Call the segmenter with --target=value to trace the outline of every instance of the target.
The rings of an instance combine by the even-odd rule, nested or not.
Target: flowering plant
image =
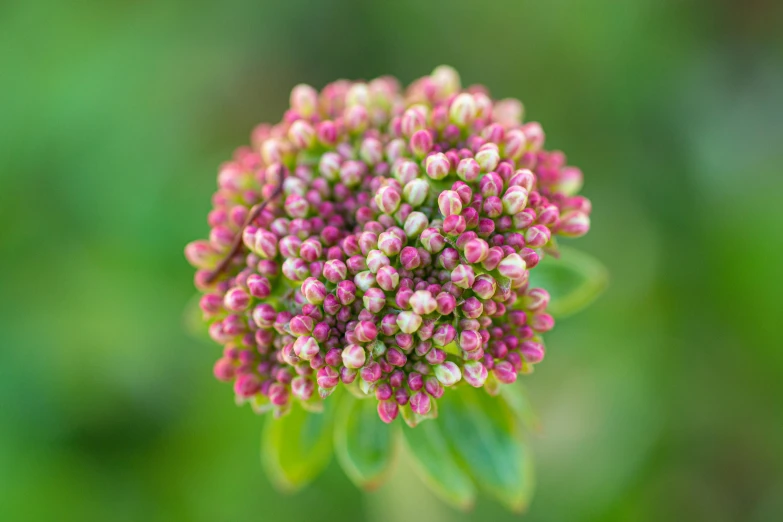
[[[372,488],[385,477],[399,437],[403,438],[426,482],[444,498],[461,507],[472,505],[478,485],[512,509],[524,509],[532,487],[532,468],[522,432],[531,418],[517,380],[545,357],[542,335],[555,325],[549,310],[568,314],[591,300],[602,287],[605,272],[591,257],[558,247],[556,237],[578,237],[589,231],[591,203],[579,193],[583,172],[567,165],[562,152],[544,150],[544,132],[537,122],[522,123],[522,103],[512,99],[493,101],[482,86],[462,88],[457,72],[443,65],[402,91],[396,80],[387,76],[367,82],[336,81],[319,92],[306,84],[295,87],[282,123],[258,126],[252,133],[252,146],[237,149],[232,160],[221,166],[209,221],[210,239],[191,242],[184,253],[195,268],[200,310],[211,338],[225,347],[213,370],[219,380],[231,382],[238,402],[249,404],[257,413],[273,412],[264,434],[264,462],[274,481],[286,489],[301,487],[323,469],[334,450],[345,471],[358,484]]]

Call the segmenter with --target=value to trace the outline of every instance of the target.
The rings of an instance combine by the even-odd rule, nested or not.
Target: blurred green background
[[[254,123],[279,120],[293,84],[394,74],[406,83],[444,62],[458,68],[465,84],[485,83],[496,97],[521,97],[529,118],[543,122],[549,146],[562,149],[586,174],[585,194],[594,201],[593,231],[575,244],[603,260],[613,274],[610,288],[588,311],[561,321],[548,339],[548,360],[526,381],[545,428],[535,440],[539,484],[528,521],[777,521],[783,519],[783,350],[781,339],[783,282],[783,101],[783,15],[779,1],[554,0],[546,2],[454,0],[444,2],[341,0],[317,2],[190,1],[46,2],[7,0],[0,5],[0,130],[0,516],[3,520],[160,521],[306,520],[374,521],[515,519],[484,496],[471,514],[457,514],[428,494],[403,461],[391,483],[372,495],[357,491],[334,462],[311,488],[291,497],[274,493],[258,462],[259,435],[263,419],[233,406],[231,388],[212,379],[211,368],[219,347],[190,339],[182,327],[182,309],[193,293],[192,272],[181,253],[186,242],[204,236],[217,165],[248,138]]]

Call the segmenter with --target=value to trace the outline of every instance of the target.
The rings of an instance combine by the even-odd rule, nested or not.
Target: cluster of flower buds
[[[225,347],[213,370],[217,379],[233,382],[237,399],[250,402],[257,411],[286,412],[295,399],[312,408],[341,385],[377,399],[379,416],[388,423],[401,413],[408,422],[436,414],[435,402],[449,386],[465,384],[495,392],[501,383],[512,383],[545,356],[542,334],[554,326],[546,310],[550,296],[545,289],[528,287],[529,274],[545,253],[556,250],[555,236],[578,237],[589,231],[590,201],[576,194],[582,186],[582,172],[566,164],[564,153],[544,150],[544,132],[537,122],[522,123],[522,103],[513,99],[493,101],[482,86],[461,89],[459,75],[443,65],[402,92],[396,80],[387,76],[366,82],[336,81],[319,92],[307,85],[295,86],[282,122],[255,128],[251,146],[236,150],[233,160],[221,165],[209,223],[210,239],[192,242],[185,248],[186,257],[197,269],[194,283],[203,292],[201,307],[212,338]]]

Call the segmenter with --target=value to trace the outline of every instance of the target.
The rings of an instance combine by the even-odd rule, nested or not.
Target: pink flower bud
[[[491,147],[487,146],[478,152],[475,156],[475,160],[479,165],[483,172],[489,172],[494,171],[498,164],[500,159],[500,156],[496,147]]]
[[[347,160],[341,166],[339,172],[339,179],[346,187],[353,187],[358,185],[366,172],[366,167],[364,163],[352,160]]]
[[[380,418],[383,422],[388,424],[394,421],[398,414],[399,408],[398,403],[394,400],[386,400],[378,402],[377,410]]]
[[[461,214],[462,209],[462,200],[457,192],[450,190],[444,190],[438,197],[438,204],[441,214],[445,217]]]
[[[527,291],[522,301],[524,307],[531,311],[542,311],[546,309],[550,300],[550,295],[545,289],[539,288],[532,288]]]
[[[498,264],[497,268],[501,275],[512,280],[520,280],[525,277],[526,265],[523,259],[518,254],[514,253],[507,256]]]
[[[427,219],[426,215],[421,212],[411,212],[405,220],[404,227],[404,231],[407,237],[414,239],[419,237],[427,227],[429,224],[429,220]]]
[[[470,297],[461,305],[460,310],[464,316],[470,319],[474,319],[479,318],[483,314],[484,308],[480,300],[475,297]]]
[[[533,330],[539,333],[543,333],[551,330],[554,326],[554,320],[550,314],[539,313],[532,316],[529,321],[529,325],[533,328]]]
[[[403,352],[396,348],[390,348],[385,354],[386,359],[388,363],[392,366],[400,368],[406,365],[407,359],[406,355]]]
[[[309,335],[312,331],[314,327],[314,321],[311,317],[304,315],[297,315],[292,318],[290,322],[290,329],[292,334],[297,337]]]
[[[539,248],[545,245],[549,242],[551,235],[550,229],[543,225],[533,225],[525,232],[525,238],[527,246],[534,248]]]
[[[416,105],[407,109],[402,116],[401,125],[402,134],[407,137],[411,137],[416,132],[426,128],[427,120],[427,108],[422,105]]]
[[[367,110],[364,106],[358,105],[350,106],[345,110],[343,119],[346,130],[353,134],[358,134],[364,131],[367,127],[369,123],[369,115]]]
[[[472,123],[476,116],[477,110],[476,103],[473,96],[467,93],[461,93],[452,102],[450,106],[449,113],[450,118],[453,123],[461,127],[465,127]]]
[[[250,305],[250,297],[244,289],[240,288],[231,288],[226,294],[224,298],[224,305],[227,310],[236,311],[243,311]]]
[[[271,284],[267,278],[256,274],[252,274],[248,276],[247,281],[248,290],[253,297],[263,299],[269,296],[271,292]]]
[[[506,384],[510,384],[516,381],[517,377],[517,370],[508,360],[501,360],[500,361],[496,361],[492,369],[493,373],[499,382]]]
[[[249,374],[242,374],[238,376],[234,384],[234,390],[237,396],[241,398],[249,398],[256,394],[260,391],[261,385],[258,377],[254,374],[247,373]]]
[[[437,301],[428,290],[420,290],[415,292],[414,292],[410,299],[409,304],[413,312],[419,315],[426,315],[435,311],[437,307]]]
[[[398,286],[400,278],[396,268],[389,266],[381,267],[376,275],[376,281],[383,291],[392,291]]]
[[[299,84],[293,88],[290,97],[290,107],[304,118],[309,118],[316,113],[318,93],[313,87],[305,84]]]
[[[260,256],[263,259],[273,259],[277,254],[277,239],[275,235],[268,231],[262,229],[258,229],[255,235],[252,247],[253,252]]]
[[[560,216],[560,223],[557,229],[557,234],[567,237],[578,237],[582,236],[588,232],[590,225],[590,219],[587,214],[580,211],[569,211]]]
[[[354,344],[350,344],[343,348],[341,355],[343,364],[346,368],[356,369],[362,368],[366,361],[366,352],[360,345]]]
[[[483,386],[488,376],[488,370],[480,361],[470,361],[463,364],[463,376],[465,381],[472,386],[478,388]]]
[[[545,350],[543,344],[532,341],[523,341],[520,346],[520,352],[527,363],[536,364],[542,361],[545,355]]]
[[[458,366],[454,363],[450,361],[447,361],[442,364],[435,366],[434,369],[435,376],[440,383],[447,387],[455,384],[462,378],[462,374]]]
[[[488,257],[490,248],[486,241],[477,238],[475,239],[471,239],[466,242],[463,249],[465,258],[468,263],[479,263],[483,261]]]
[[[477,350],[482,347],[483,342],[481,337],[476,331],[468,330],[463,330],[459,336],[459,344],[460,348],[466,352],[473,352]]]
[[[442,397],[445,390],[437,378],[433,377],[427,377],[425,380],[425,385],[424,387],[427,394],[436,399]]]
[[[504,183],[501,177],[497,173],[491,172],[490,173],[482,177],[479,183],[479,188],[481,195],[485,198],[492,196],[500,196],[503,192],[503,187]]]
[[[527,139],[524,133],[518,129],[513,129],[505,134],[504,148],[505,156],[515,161],[521,158],[527,146]]]
[[[378,238],[378,247],[382,252],[388,256],[393,256],[399,253],[402,248],[403,243],[396,235],[388,231],[380,234]]]
[[[475,274],[472,267],[464,264],[460,264],[453,269],[451,273],[451,282],[458,287],[465,289],[471,288],[475,280]]]
[[[509,98],[495,102],[493,106],[493,119],[498,122],[507,127],[511,127],[519,125],[521,123],[523,114],[523,107],[520,101],[516,99]]]
[[[530,122],[522,125],[522,130],[525,134],[528,144],[528,150],[535,152],[539,151],[543,146],[545,139],[545,135],[541,125],[537,122]]]
[[[510,186],[506,191],[502,199],[503,211],[508,215],[514,215],[524,210],[528,199],[528,193],[526,189],[518,186]]]
[[[408,374],[408,378],[407,380],[409,388],[413,391],[418,391],[422,389],[424,385],[424,380],[422,374],[415,371]]]
[[[318,343],[312,336],[303,336],[298,338],[294,343],[294,351],[301,359],[308,360],[312,359],[320,350]]]
[[[456,236],[462,233],[466,230],[467,226],[466,221],[464,217],[460,215],[450,215],[445,218],[443,224],[443,231],[448,235],[452,236]]]
[[[288,133],[288,138],[294,146],[300,149],[307,149],[315,144],[316,135],[315,130],[312,125],[304,120],[297,120],[290,126]]]
[[[420,241],[426,250],[431,253],[438,253],[443,249],[446,243],[444,238],[436,228],[428,228],[421,232]]]
[[[414,155],[422,159],[427,153],[429,153],[433,146],[433,141],[432,136],[428,130],[421,129],[417,131],[411,136],[409,144],[411,150]]]
[[[311,277],[304,281],[301,287],[302,294],[303,294],[308,302],[315,305],[323,303],[324,300],[327,294],[327,290],[323,282]]]
[[[386,297],[383,291],[379,288],[370,288],[363,294],[363,302],[365,309],[374,314],[380,313],[386,305]]]
[[[456,300],[454,296],[447,292],[441,292],[436,296],[437,310],[439,314],[443,315],[447,315],[453,312],[456,307]]]
[[[425,180],[418,178],[410,181],[406,184],[403,190],[403,196],[406,202],[415,207],[422,205],[426,200],[429,189],[429,185]]]
[[[338,130],[334,122],[327,120],[318,123],[316,126],[316,135],[318,142],[325,146],[330,147],[334,146],[336,144],[338,136]]]
[[[414,270],[420,266],[421,266],[421,258],[419,253],[417,249],[413,247],[406,247],[401,250],[400,256],[400,262],[404,270]]]
[[[390,186],[384,186],[376,194],[375,201],[381,211],[387,214],[393,214],[399,206],[401,201],[401,194],[397,188]]]
[[[352,303],[356,298],[356,286],[353,281],[347,280],[338,283],[336,289],[336,294],[337,298],[342,305],[348,305]]]
[[[363,162],[369,165],[375,165],[383,161],[383,144],[377,138],[367,137],[362,142],[359,149],[359,155]]]
[[[277,313],[271,305],[267,304],[260,304],[254,308],[252,315],[255,324],[260,328],[271,328],[273,325],[277,315]]]
[[[332,283],[338,283],[346,278],[347,274],[347,268],[344,262],[338,259],[334,259],[326,262],[323,269],[323,275],[326,280]]]
[[[340,373],[334,368],[327,365],[320,368],[317,372],[317,382],[318,386],[325,389],[329,389],[334,388],[338,384],[340,377]]]
[[[233,379],[235,375],[235,368],[233,362],[229,359],[224,357],[217,360],[213,368],[213,372],[216,378],[221,381],[227,382]]]
[[[312,396],[315,389],[315,383],[310,379],[303,376],[298,376],[293,378],[291,384],[291,389],[292,395],[298,399],[304,401],[308,401]]]
[[[451,167],[448,158],[442,153],[434,153],[436,154],[431,154],[426,158],[425,169],[428,177],[435,180],[439,180],[445,178],[448,174]]]
[[[455,269],[459,263],[459,253],[454,249],[450,247],[445,249],[438,255],[437,260],[438,264],[445,269],[450,271]]]
[[[366,343],[372,341],[376,338],[377,334],[377,329],[374,323],[367,321],[360,321],[357,325],[354,331],[357,338],[360,342]]]
[[[430,412],[431,406],[430,397],[425,391],[419,391],[412,395],[410,399],[410,405],[414,413],[421,415],[425,415]]]
[[[481,166],[472,158],[466,158],[459,161],[457,168],[457,174],[460,179],[469,182],[477,180],[481,172]]]
[[[319,171],[324,178],[330,181],[338,181],[342,163],[342,159],[339,154],[332,152],[327,152],[320,157],[319,164]]]
[[[380,379],[382,375],[382,371],[380,365],[374,361],[370,361],[367,365],[361,368],[359,372],[360,375],[363,380],[371,384],[376,382]]]
[[[358,273],[354,277],[354,282],[360,291],[365,292],[376,285],[376,280],[374,275],[371,271],[367,270]]]
[[[408,334],[413,334],[418,330],[422,322],[422,317],[414,312],[408,311],[402,311],[397,317],[397,324],[401,331]]]
[[[370,271],[375,274],[383,267],[390,265],[390,260],[382,251],[378,250],[373,250],[368,253],[367,258],[367,266]]]

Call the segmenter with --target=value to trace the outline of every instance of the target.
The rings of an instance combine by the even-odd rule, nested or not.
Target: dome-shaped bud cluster
[[[544,150],[544,133],[539,123],[522,121],[522,104],[516,100],[493,101],[483,87],[462,88],[456,71],[444,65],[403,92],[395,79],[384,77],[368,82],[335,81],[320,92],[305,84],[295,87],[282,123],[259,126],[252,132],[252,146],[237,149],[233,159],[220,167],[209,223],[210,237],[187,245],[186,257],[197,269],[195,284],[203,293],[201,307],[212,338],[225,347],[213,370],[217,379],[232,382],[238,399],[250,401],[258,411],[285,413],[295,399],[310,405],[328,396],[342,383],[377,398],[380,418],[390,423],[404,407],[412,414],[427,415],[448,387],[462,384],[495,390],[498,383],[511,383],[545,357],[542,335],[554,326],[546,310],[550,296],[545,289],[529,288],[529,275],[545,252],[555,249],[555,236],[578,237],[589,231],[590,201],[577,195],[582,183],[582,171],[566,164],[564,153]]]

